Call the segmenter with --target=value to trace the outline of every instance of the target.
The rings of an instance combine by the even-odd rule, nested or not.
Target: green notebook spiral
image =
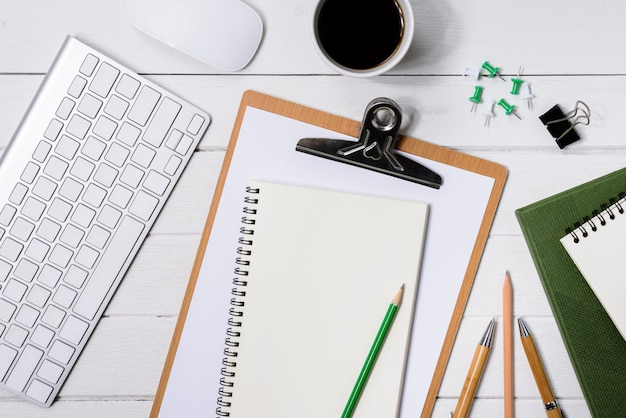
[[[623,417],[626,411],[626,343],[578,269],[560,242],[567,229],[579,224],[626,191],[626,168],[624,168],[516,210],[516,215],[533,259],[587,403],[594,417]]]

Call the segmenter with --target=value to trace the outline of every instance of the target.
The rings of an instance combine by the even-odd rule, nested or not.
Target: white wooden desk
[[[395,100],[405,109],[405,134],[499,162],[509,168],[509,177],[432,416],[447,418],[454,407],[477,342],[491,317],[501,316],[501,291],[505,270],[510,270],[514,284],[514,316],[524,316],[536,339],[557,397],[569,418],[590,416],[513,211],[534,201],[622,167],[626,161],[625,128],[626,55],[624,51],[626,6],[619,0],[596,2],[577,0],[508,2],[435,0],[412,0],[416,24],[414,44],[407,57],[391,74],[370,79],[352,79],[332,73],[315,54],[308,28],[316,0],[248,0],[262,16],[266,32],[257,56],[248,67],[238,73],[224,73],[185,56],[139,33],[126,22],[120,1],[0,1],[0,153],[5,148],[66,34],[71,33],[208,111],[214,120],[88,345],[52,408],[43,410],[0,392],[0,415],[11,417],[147,417],[154,395],[241,95],[248,88],[354,119],[360,119],[366,104],[374,97],[385,96]],[[522,121],[499,110],[488,128],[483,127],[483,106],[470,113],[474,81],[460,75],[466,67],[477,68],[486,60],[501,68],[507,80],[523,67],[522,78],[532,83],[534,111],[509,93],[512,83],[482,78],[483,98],[504,99],[517,105]],[[560,151],[537,117],[558,102],[569,111],[577,100],[584,100],[592,110],[591,125],[578,129],[584,139]],[[498,334],[472,409],[472,417],[497,417],[503,414],[502,344]],[[544,417],[539,395],[518,338],[515,338],[515,405],[517,418]]]

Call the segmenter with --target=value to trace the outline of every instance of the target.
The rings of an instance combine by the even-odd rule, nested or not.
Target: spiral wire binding
[[[237,363],[239,340],[242,323],[243,310],[245,306],[246,287],[248,282],[250,260],[248,258],[252,253],[251,247],[253,243],[251,237],[254,233],[254,226],[256,222],[254,216],[258,212],[254,205],[258,204],[258,198],[249,195],[259,194],[259,189],[247,186],[246,191],[247,195],[244,200],[246,205],[243,209],[244,215],[241,220],[243,225],[240,229],[241,235],[238,240],[237,255],[235,261],[234,276],[232,282],[235,287],[231,290],[232,297],[230,301],[229,315],[221,373],[219,393],[216,411],[218,417],[230,417],[229,409],[231,405],[230,399],[233,395],[233,380],[236,374],[235,370]]]
[[[608,222],[615,219],[618,214],[624,214],[626,202],[626,194],[621,193],[617,199],[610,199],[609,204],[602,204],[600,210],[594,211],[590,217],[584,217],[582,223],[577,224],[572,228],[568,228],[565,232],[572,237],[574,243],[579,243],[581,239],[589,236],[590,232],[596,232],[598,228],[607,225]]]

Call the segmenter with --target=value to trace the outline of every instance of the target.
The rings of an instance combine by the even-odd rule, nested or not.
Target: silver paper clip
[[[365,112],[358,141],[354,141],[322,138],[304,138],[299,140],[296,147],[298,151],[353,165],[368,169],[434,188],[439,189],[443,183],[441,176],[422,165],[397,153],[395,147],[402,118],[401,110],[395,102],[387,98],[378,98],[371,101],[368,105]]]

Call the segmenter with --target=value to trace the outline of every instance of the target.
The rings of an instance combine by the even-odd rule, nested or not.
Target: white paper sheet
[[[296,142],[303,137],[322,137],[340,139],[353,139],[322,128],[254,108],[248,107],[246,111],[226,182],[178,349],[160,409],[160,417],[200,417],[213,416],[216,408],[232,284],[235,254],[241,219],[241,209],[246,187],[252,179],[259,179],[422,201],[430,204],[430,215],[420,279],[400,417],[413,418],[420,415],[458,296],[494,183],[492,178],[407,154],[411,158],[423,164],[443,177],[444,185],[437,190],[382,174],[295,151]]]

